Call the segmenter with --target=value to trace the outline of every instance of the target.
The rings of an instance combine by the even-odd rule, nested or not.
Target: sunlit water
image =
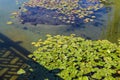
[[[111,8],[103,8],[96,12],[95,11],[96,19],[92,22],[84,23],[77,25],[73,24],[75,25],[51,25],[43,24],[31,25],[30,23],[20,24],[22,23],[18,20],[20,19],[10,19],[11,13],[15,11],[18,11],[18,7],[20,7],[20,3],[19,5],[17,5],[15,0],[0,0],[0,33],[4,34],[6,36],[16,42],[18,41],[22,41],[22,43],[20,43],[21,46],[30,51],[32,51],[34,50],[31,44],[32,41],[36,41],[40,38],[41,38],[45,39],[45,35],[47,34],[56,35],[65,35],[76,34],[76,36],[80,36],[84,38],[89,39],[95,40],[103,38],[104,34],[106,34],[106,32],[105,32],[108,25],[109,14],[113,11],[109,9]],[[8,21],[12,21],[15,22],[11,25],[7,25],[6,22]]]

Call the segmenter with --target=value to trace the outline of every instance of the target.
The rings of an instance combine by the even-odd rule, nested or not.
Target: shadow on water
[[[63,79],[56,75],[56,74],[62,70],[57,69],[53,70],[49,70],[47,69],[43,66],[28,58],[27,55],[31,53],[30,52],[26,50],[19,45],[20,42],[21,44],[21,41],[17,42],[14,42],[4,35],[5,34],[0,33],[0,80],[42,80],[46,79],[53,80],[61,80]],[[21,75],[17,74],[17,72],[20,68],[25,70],[27,72]],[[30,71],[29,68],[32,69],[34,70],[32,71]]]

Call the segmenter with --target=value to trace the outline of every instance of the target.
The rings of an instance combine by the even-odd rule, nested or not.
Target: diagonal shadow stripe
[[[0,80],[42,80],[46,79],[51,80],[64,80],[55,74],[57,73],[52,73],[51,71],[47,69],[43,66],[28,58],[27,55],[31,53],[22,47],[17,43],[13,41],[1,33],[0,34]],[[21,74],[17,74],[17,72],[19,69],[23,69],[27,72],[26,73],[19,75]],[[30,69],[33,69],[33,71],[30,71]],[[59,71],[61,70],[57,69],[55,70]]]

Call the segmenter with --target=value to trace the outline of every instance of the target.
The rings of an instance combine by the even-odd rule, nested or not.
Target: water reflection
[[[114,3],[114,5],[112,5],[113,7],[112,13],[110,15],[109,13],[108,25],[106,26],[108,26],[106,30],[106,34],[105,32],[106,36],[104,36],[104,38],[112,42],[117,43],[118,43],[118,39],[120,39],[120,6],[118,5],[120,5],[119,1],[115,0]]]

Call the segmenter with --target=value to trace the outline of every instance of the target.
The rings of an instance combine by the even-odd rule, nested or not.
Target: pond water
[[[0,79],[5,80],[16,80],[17,78],[21,78],[18,80],[28,80],[28,77],[32,79],[29,80],[33,80],[32,78],[33,78],[40,79],[37,77],[43,78],[42,80],[46,79],[47,78],[51,80],[55,79],[52,79],[53,73],[52,76],[47,73],[47,76],[46,73],[50,71],[43,66],[39,64],[33,62],[26,56],[31,53],[36,49],[31,45],[31,42],[36,41],[40,38],[44,39],[46,38],[46,34],[57,35],[65,35],[76,34],[76,36],[79,36],[84,38],[87,39],[93,40],[106,39],[114,43],[118,43],[118,39],[120,39],[120,4],[120,0],[115,0],[113,5],[106,4],[104,8],[103,6],[102,8],[95,11],[94,10],[94,14],[92,14],[83,18],[77,18],[78,15],[73,14],[72,17],[67,16],[64,14],[58,14],[56,17],[56,10],[51,10],[38,6],[40,7],[35,7],[25,6],[25,8],[21,7],[21,6],[26,0],[17,0],[21,2],[16,2],[16,0],[4,0],[0,0]],[[92,3],[85,2],[88,0],[81,0],[83,4],[81,5],[84,7],[91,5],[100,4],[98,3]],[[24,75],[21,75],[17,74],[19,70],[21,68],[29,72]],[[32,73],[30,75],[29,71],[25,69],[32,68],[34,69]],[[90,20],[92,15],[95,18],[93,19],[89,22],[87,21],[89,17]],[[36,0],[39,1],[50,1],[48,0]],[[42,73],[45,77],[46,78],[42,77],[41,76]],[[72,20],[74,15],[76,19]],[[62,16],[62,19],[66,19],[66,21],[62,20],[61,19]],[[59,12],[62,12],[61,8]],[[84,11],[83,16],[86,12],[83,10]],[[39,75],[36,75],[36,71],[37,73]],[[30,0],[33,1],[37,1],[35,0]],[[92,1],[94,0],[90,0],[88,1]],[[67,8],[66,10],[63,10],[66,12]],[[20,13],[18,16],[18,12]],[[23,11],[23,12],[20,11],[24,10]],[[81,16],[82,15],[78,16],[81,17]],[[53,1],[55,0],[50,0]],[[64,0],[67,1],[69,0]],[[15,4],[18,3],[20,4]],[[86,4],[88,5],[83,5]],[[15,16],[12,15],[14,14]]]
[[[117,39],[120,37],[120,28],[119,28],[119,25],[120,25],[120,8],[118,7],[114,9],[112,4],[112,6],[106,6],[96,11],[96,10],[94,14],[97,17],[94,19],[94,21],[91,22],[85,23],[84,22],[75,22],[75,24],[62,24],[61,22],[60,24],[56,23],[55,24],[47,24],[44,21],[46,21],[46,18],[44,20],[42,16],[41,20],[38,20],[42,22],[38,22],[38,23],[32,23],[32,21],[34,22],[34,20],[32,20],[34,16],[25,15],[25,14],[23,16],[27,16],[27,17],[24,17],[22,19],[24,19],[24,23],[21,23],[20,18],[10,18],[11,17],[11,14],[12,12],[17,12],[18,11],[21,5],[21,4],[17,5],[15,0],[0,0],[0,33],[4,34],[6,36],[15,42],[21,42],[19,44],[20,45],[26,49],[32,52],[35,49],[31,46],[31,42],[37,41],[39,38],[45,39],[45,36],[46,34],[51,34],[51,35],[70,35],[70,34],[76,34],[76,36],[80,36],[87,39],[91,39],[91,40],[97,40],[97,39],[107,39],[113,42],[117,42]],[[10,25],[6,24],[6,22],[11,21],[14,23]],[[34,8],[32,9],[31,7],[30,9],[32,14],[34,11],[37,11],[37,10],[34,10]],[[47,21],[51,21],[51,22],[48,22],[48,23],[51,23],[52,22],[51,20],[47,19]],[[117,11],[117,14],[114,12]],[[53,22],[57,20],[53,20]],[[24,2],[25,0],[22,0]],[[43,19],[44,21],[41,21]],[[39,13],[40,11],[38,10]],[[41,16],[39,15],[40,18]],[[47,12],[45,14],[47,14]]]
[[[14,0],[0,0],[0,33],[1,33],[7,37],[15,42],[22,42],[18,45],[20,45],[26,49],[30,51],[34,50],[33,49],[32,45],[31,47],[31,42],[34,41],[39,40],[37,39],[41,37],[36,34],[32,33],[33,32],[22,30],[24,29],[17,28],[17,26],[24,26],[22,25],[13,25],[15,24],[11,25],[7,25],[6,22],[10,21],[10,16],[13,11],[17,11],[20,4],[18,5],[16,5],[16,1]],[[0,38],[2,38],[1,35]],[[1,43],[0,45],[1,47]]]

